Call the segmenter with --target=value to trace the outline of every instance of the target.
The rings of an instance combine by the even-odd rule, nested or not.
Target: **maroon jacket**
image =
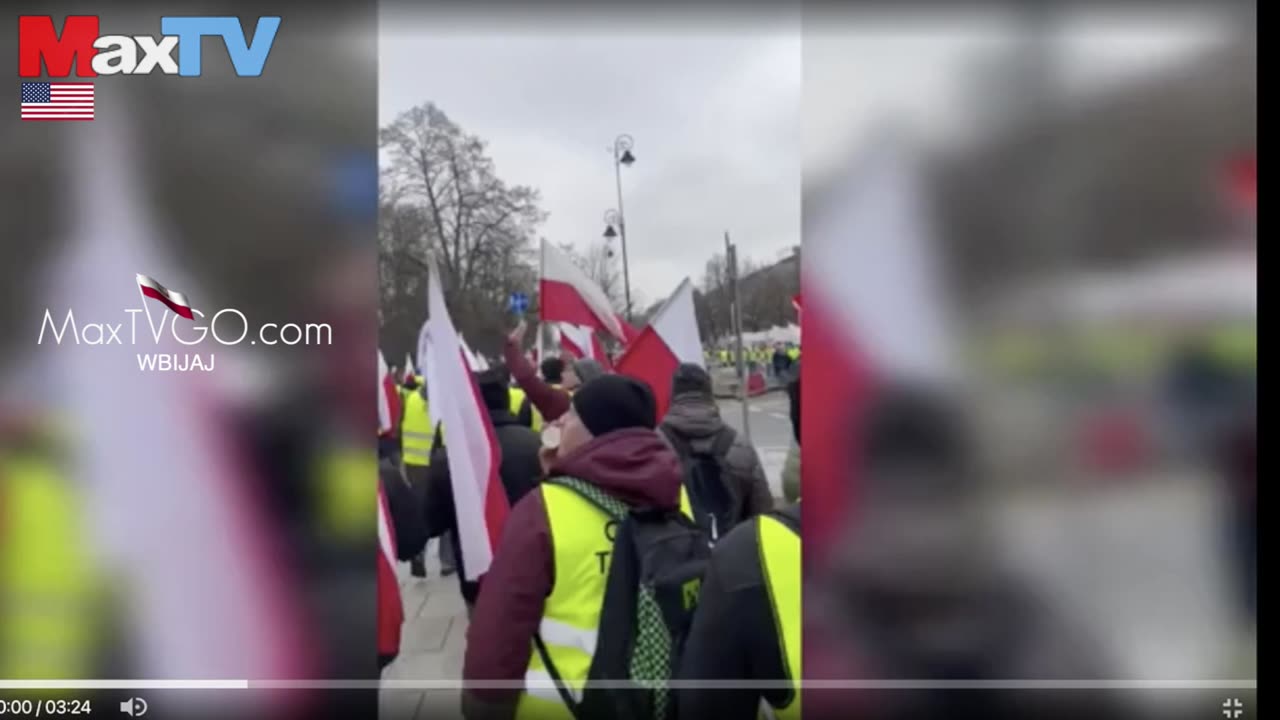
[[[511,375],[526,394],[531,404],[539,411],[545,422],[552,422],[567,412],[570,407],[570,396],[567,391],[553,387],[539,377],[535,368],[522,353],[519,345],[508,338],[504,346],[504,360]]]
[[[514,681],[523,679],[531,656],[532,639],[542,619],[545,600],[553,588],[555,572],[549,526],[541,492],[529,492],[511,509],[493,562],[486,576],[469,626],[463,674],[464,681]],[[550,474],[575,477],[595,484],[618,499],[630,504],[677,509],[683,470],[677,456],[654,430],[629,428],[600,436],[557,462]],[[467,691],[483,701],[507,703],[516,700],[520,691],[508,689],[479,689]]]

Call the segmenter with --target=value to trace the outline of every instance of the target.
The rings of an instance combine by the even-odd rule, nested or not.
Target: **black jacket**
[[[426,517],[416,500],[415,496],[397,465],[387,459],[382,459],[379,464],[380,481],[384,490],[396,545],[397,559],[406,563],[423,551],[429,539]]]
[[[773,497],[758,453],[743,435],[735,432],[735,437],[724,458],[722,477],[734,499],[733,517],[739,522],[773,509]],[[672,432],[689,444],[693,451],[706,452],[712,447],[718,433],[726,429],[732,430],[722,419],[715,401],[709,396],[690,393],[675,396],[662,423],[663,431]]]
[[[784,656],[761,563],[756,522],[743,522],[717,543],[700,591],[698,607],[682,656],[679,676],[683,681],[786,680]],[[772,705],[787,704],[793,690],[777,687],[741,687],[708,689],[687,687],[677,693],[677,716],[683,718],[715,717],[730,720],[755,720],[762,698]],[[792,505],[779,511],[798,521],[799,505]]]
[[[540,435],[520,423],[508,410],[489,410],[493,422],[501,456],[499,474],[509,502],[512,506],[529,491],[537,487],[542,473],[538,455],[541,445]],[[451,480],[445,448],[437,446],[432,453],[426,507],[427,524],[432,537],[456,529],[457,525]],[[450,532],[450,539],[453,544],[462,594],[468,604],[474,604],[479,590],[478,582],[467,582],[458,532]]]

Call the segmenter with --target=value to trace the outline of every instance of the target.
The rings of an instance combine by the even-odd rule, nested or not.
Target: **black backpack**
[[[536,647],[564,702],[577,720],[674,720],[676,702],[668,684],[676,669],[697,604],[702,578],[710,559],[710,544],[705,532],[680,511],[630,507],[593,485],[579,479],[559,477],[545,481],[572,489],[618,522],[606,585],[596,649],[589,672],[588,683],[580,701],[575,700],[561,680],[540,637],[535,636]]]
[[[725,426],[715,435],[709,448],[701,452],[695,451],[689,442],[668,425],[662,425],[661,430],[681,458],[684,468],[684,481],[696,523],[705,530],[713,543],[725,534],[742,519],[736,516],[737,503],[735,496],[724,479],[724,461],[736,438],[736,433],[733,428]]]

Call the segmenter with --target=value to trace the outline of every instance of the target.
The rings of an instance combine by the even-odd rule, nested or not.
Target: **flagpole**
[[[540,247],[539,284],[539,321],[536,325],[536,360],[539,365],[543,362],[544,358],[543,351],[543,329],[541,319],[543,312],[543,298],[541,298],[541,281],[545,274],[545,257],[546,239],[543,237]]]
[[[736,364],[739,383],[739,391],[742,415],[742,424],[745,437],[749,445],[751,440],[747,386],[747,381],[744,362],[740,298],[738,285],[736,249],[730,240],[728,231],[725,231],[724,236],[726,251],[726,262],[728,271],[732,301],[731,325],[735,334],[736,352]]]

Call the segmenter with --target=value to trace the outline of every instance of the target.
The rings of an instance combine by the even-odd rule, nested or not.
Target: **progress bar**
[[[313,680],[267,680],[223,679],[205,680],[172,679],[168,680],[0,680],[0,690],[86,689],[153,690],[292,689],[330,690],[357,689],[448,690],[473,689],[525,689],[531,686],[553,688],[551,683],[531,683],[526,680],[504,681],[464,681],[456,679],[422,680],[383,679]],[[815,680],[799,682],[801,689],[932,690],[1193,690],[1211,690],[1224,689],[1257,690],[1257,679],[1207,680],[966,680]],[[666,686],[675,689],[791,688],[794,684],[788,680],[741,679],[737,680],[696,681],[670,680]],[[624,682],[597,681],[588,684],[600,688],[623,689],[635,686]]]

